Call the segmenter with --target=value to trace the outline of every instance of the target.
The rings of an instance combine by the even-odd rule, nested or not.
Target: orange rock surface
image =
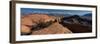
[[[56,22],[57,23],[54,23],[51,25],[43,29],[40,29],[36,31],[33,30],[33,32],[31,29],[33,25],[36,25],[41,22],[47,22],[55,19],[54,18],[54,17],[49,16],[45,14],[34,14],[30,15],[26,15],[22,17],[21,18],[21,33],[30,33],[31,30],[33,35],[40,34],[61,34],[68,33],[72,33],[70,30],[64,27],[60,24]]]
[[[34,35],[45,34],[63,34],[72,33],[69,29],[64,27],[60,24],[56,22],[57,23],[54,23],[48,27],[46,28],[35,31],[32,31],[33,36]]]

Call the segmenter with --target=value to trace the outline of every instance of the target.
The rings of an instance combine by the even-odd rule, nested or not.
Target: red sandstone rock
[[[31,32],[31,28],[28,27],[24,25],[21,25],[21,33],[23,34],[27,34]]]
[[[35,31],[32,31],[33,36],[34,35],[47,34],[66,34],[64,33],[68,34],[66,33],[72,33],[69,29],[62,26],[61,24],[57,23],[53,23],[53,24],[46,28]]]
[[[47,14],[34,14],[30,15],[26,15],[21,18],[21,26],[22,24],[21,29],[21,33],[28,33],[32,31],[32,34],[34,35],[39,34],[61,34],[68,33],[72,33],[70,30],[64,27],[60,24],[56,22],[57,23],[54,23],[51,25],[45,28],[33,31],[35,30],[31,31],[33,30],[31,30],[32,26],[32,25],[36,25],[41,22],[43,22],[54,21],[55,19],[55,17],[46,15]]]

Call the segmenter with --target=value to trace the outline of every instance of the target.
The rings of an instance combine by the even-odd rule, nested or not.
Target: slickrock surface
[[[32,26],[34,26],[40,23],[40,22],[44,22],[45,24],[45,22],[54,21],[55,20],[54,17],[49,16],[45,14],[34,14],[30,15],[26,15],[22,17],[21,18],[21,33],[23,34],[27,34],[31,33],[33,35],[39,34],[37,35],[42,34],[61,34],[68,33],[72,33],[70,30],[64,27],[60,24],[56,22],[51,24],[50,26],[40,29],[36,30],[32,30]]]
[[[28,27],[24,25],[22,25],[21,28],[21,34],[29,34],[31,32],[31,28]]]
[[[68,33],[72,33],[69,29],[62,26],[61,24],[57,23],[53,23],[53,24],[46,28],[35,31],[32,31],[32,32],[33,35],[38,34],[36,35],[43,34],[61,34]]]

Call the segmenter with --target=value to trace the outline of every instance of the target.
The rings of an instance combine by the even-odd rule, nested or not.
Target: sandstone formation
[[[44,34],[63,34],[72,33],[69,29],[64,27],[60,24],[56,22],[57,23],[54,23],[48,27],[46,28],[35,31],[32,31],[32,34],[34,35],[37,34],[35,35]]]
[[[55,23],[50,24],[50,26],[43,28],[37,29],[33,29],[32,30],[33,26],[37,26],[37,24],[41,23],[45,23],[51,21],[55,21],[55,17],[46,15],[47,14],[32,14],[30,15],[26,15],[22,17],[21,18],[21,32],[22,36],[24,34],[33,34],[34,35],[39,34],[37,35],[42,34],[61,34],[68,33],[72,33],[69,29],[64,27],[60,24],[57,22],[53,22]]]

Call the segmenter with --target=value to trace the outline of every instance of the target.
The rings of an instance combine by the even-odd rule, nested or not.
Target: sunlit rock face
[[[56,17],[52,16],[48,16],[47,14],[29,14],[31,15],[26,15],[21,17],[21,33],[27,34],[33,34],[31,35],[42,34],[61,34],[68,33],[72,33],[69,29],[64,27],[60,24],[57,22],[55,22]],[[44,26],[42,25],[48,25],[46,27],[42,28],[40,28]],[[41,25],[41,27],[37,25],[39,25],[39,24]],[[35,28],[33,30],[33,25]],[[44,24],[40,24],[40,23],[43,23],[44,23]],[[23,35],[24,34],[22,34],[22,35]]]
[[[60,24],[56,22],[57,23],[54,23],[51,25],[47,27],[36,31],[32,31],[32,33],[33,35],[38,34],[36,35],[43,34],[63,34],[72,33],[69,29],[64,27]]]

